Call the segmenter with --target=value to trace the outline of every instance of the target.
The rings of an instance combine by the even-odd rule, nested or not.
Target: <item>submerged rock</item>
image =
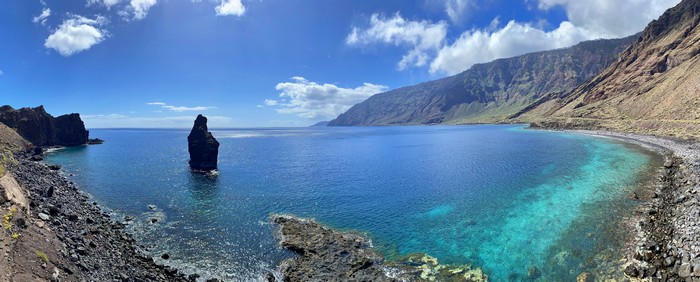
[[[199,171],[211,171],[217,169],[219,143],[208,130],[207,125],[207,118],[199,114],[196,119],[193,127],[188,137],[188,145],[190,157],[189,164],[192,170]]]

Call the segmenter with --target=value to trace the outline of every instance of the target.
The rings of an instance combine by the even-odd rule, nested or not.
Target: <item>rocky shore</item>
[[[469,265],[441,265],[437,259],[424,254],[412,254],[393,261],[385,260],[381,254],[374,250],[370,240],[360,234],[351,232],[342,232],[326,227],[311,219],[305,219],[287,215],[271,215],[271,222],[279,226],[276,236],[282,246],[294,252],[297,256],[282,262],[277,269],[282,277],[276,277],[271,273],[265,278],[269,281],[274,281],[278,278],[283,281],[458,281],[473,282],[488,281],[488,277],[478,268],[474,268]]]
[[[604,268],[606,273],[581,273],[576,281],[617,281],[621,280],[644,281],[700,281],[700,188],[698,176],[700,172],[700,143],[687,141],[635,134],[587,130],[569,130],[568,132],[612,138],[639,145],[662,154],[665,160],[653,184],[646,193],[634,194],[633,197],[642,202],[627,220],[627,228],[632,232],[625,253],[620,253],[620,258]],[[324,226],[313,220],[297,218],[289,215],[273,215],[270,220],[279,226],[277,236],[282,246],[298,254],[295,258],[284,261],[278,268],[282,281],[328,280],[336,281],[484,281],[488,278],[480,270],[465,266],[467,271],[455,276],[439,276],[461,268],[440,266],[435,259],[423,254],[415,254],[396,261],[387,261],[371,247],[371,242],[360,234],[339,232]],[[274,281],[274,277],[269,274],[268,281]]]
[[[7,164],[7,173],[0,180],[0,190],[12,190],[2,194],[10,195],[10,199],[0,199],[0,212],[3,217],[3,229],[0,233],[0,253],[2,257],[0,263],[0,281],[193,281],[197,278],[196,274],[187,276],[170,267],[157,264],[140,250],[130,235],[124,231],[124,224],[111,218],[109,214],[104,212],[72,183],[57,171],[61,168],[30,160],[30,154],[19,153],[15,156],[15,160]]]
[[[656,185],[649,195],[639,195],[643,203],[636,211],[636,215],[630,218],[628,227],[635,232],[628,245],[629,249],[623,261],[624,274],[631,278],[652,281],[700,281],[700,194],[699,177],[700,173],[700,143],[694,141],[680,140],[636,134],[588,130],[569,130],[568,132],[613,138],[640,145],[664,155],[665,161],[660,171]]]

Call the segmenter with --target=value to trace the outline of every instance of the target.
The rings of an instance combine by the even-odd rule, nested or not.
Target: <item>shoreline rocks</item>
[[[208,130],[207,123],[207,118],[200,114],[197,116],[192,129],[188,137],[188,149],[190,156],[189,164],[192,170],[195,171],[209,172],[217,169],[218,157],[218,151],[219,143]]]
[[[12,242],[7,254],[14,264],[9,266],[11,272],[5,273],[17,279],[30,276],[32,280],[73,281],[194,281],[197,275],[187,276],[174,268],[155,263],[153,259],[137,247],[134,240],[126,231],[123,223],[114,221],[83,193],[70,181],[48,165],[30,160],[30,153],[15,155],[17,162],[7,167],[9,172],[24,190],[28,203],[26,208],[19,207],[9,202],[0,207],[0,211],[16,210],[15,215],[16,220],[12,219]]]
[[[659,168],[658,178],[653,189],[642,205],[635,211],[637,215],[630,218],[627,223],[633,233],[628,244],[627,254],[623,254],[622,272],[630,278],[657,281],[700,281],[700,216],[700,146],[698,141],[672,139],[631,133],[589,130],[564,130],[569,132],[617,139],[642,146],[663,155],[666,161]]]
[[[295,258],[285,260],[277,267],[283,281],[475,281],[488,281],[488,277],[478,268],[473,268],[469,265],[452,266],[439,264],[438,260],[425,254],[411,254],[402,258],[392,261],[385,260],[383,256],[372,247],[371,241],[359,234],[350,232],[341,232],[324,226],[313,220],[300,218],[289,215],[272,215],[269,220],[280,228],[276,231],[276,237],[282,246],[296,254]],[[275,276],[271,273],[265,278],[269,281],[275,281]]]

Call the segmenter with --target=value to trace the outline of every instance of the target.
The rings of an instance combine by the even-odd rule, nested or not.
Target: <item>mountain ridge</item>
[[[477,64],[459,74],[410,86],[403,87],[375,95],[356,105],[330,122],[329,126],[368,125],[405,125],[451,123],[485,123],[502,121],[543,96],[553,92],[564,92],[574,88],[614,62],[615,55],[638,38],[638,34],[626,38],[585,41],[571,47],[532,53],[514,57],[495,60],[489,63]]]
[[[684,0],[648,25],[638,40],[620,54],[617,61],[597,75],[571,91],[544,96],[525,109],[510,117],[517,121],[536,123],[545,127],[601,129],[681,137],[700,137],[700,74],[700,17],[700,0]]]

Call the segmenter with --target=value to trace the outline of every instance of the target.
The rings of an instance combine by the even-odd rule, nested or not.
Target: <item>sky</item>
[[[385,0],[7,0],[0,0],[0,104],[9,104],[16,108],[42,105],[53,115],[79,112],[88,128],[125,127],[190,127],[197,114],[208,116],[210,128],[307,126],[319,121],[330,120],[374,94],[459,73],[475,64],[537,51],[568,47],[585,40],[623,37],[642,31],[646,25],[681,0]]]

